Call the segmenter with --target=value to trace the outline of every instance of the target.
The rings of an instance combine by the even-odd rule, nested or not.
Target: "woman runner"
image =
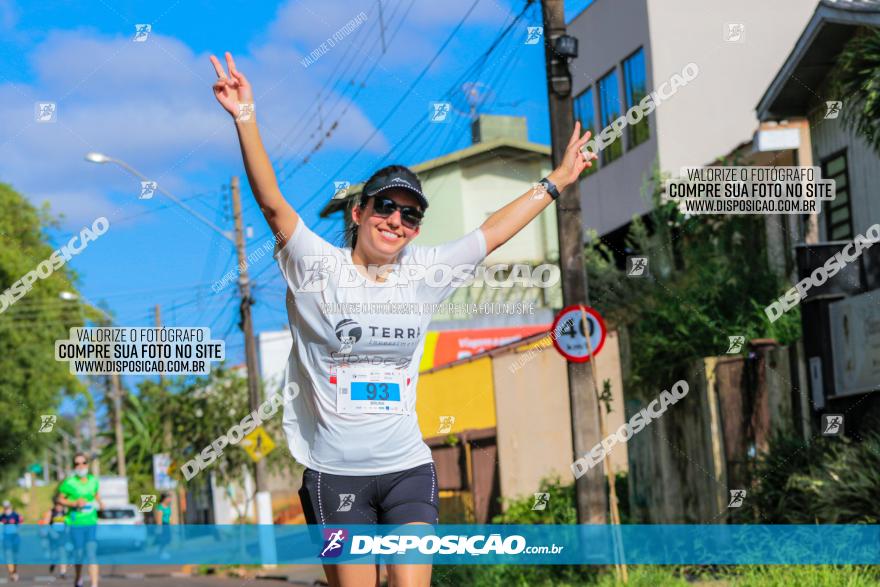
[[[60,578],[66,578],[67,565],[66,562],[66,524],[67,514],[66,509],[57,495],[53,502],[53,507],[47,511],[44,517],[44,522],[48,527],[48,534],[50,555],[53,561],[50,565],[49,570],[49,574],[54,574],[57,562]]]
[[[252,87],[226,52],[227,73],[215,55],[210,58],[218,78],[213,88],[216,99],[234,119],[250,187],[279,244],[275,256],[287,284],[287,311],[293,342],[286,378],[299,386],[300,394],[284,407],[284,428],[293,457],[306,467],[300,494],[307,522],[313,525],[366,524],[435,524],[439,521],[436,475],[430,450],[423,441],[415,411],[418,368],[431,315],[427,313],[373,313],[369,309],[390,303],[431,307],[447,298],[464,277],[447,269],[463,265],[473,268],[528,224],[589,166],[595,154],[582,151],[591,134],[580,137],[580,124],[576,124],[561,165],[538,184],[489,217],[482,226],[455,241],[431,248],[412,245],[429,204],[414,173],[403,166],[381,168],[365,184],[358,204],[352,210],[353,224],[347,248],[333,247],[310,230],[283,196],[257,128]],[[323,565],[331,586],[379,585],[378,565],[358,565]],[[389,586],[429,586],[431,565],[388,565]],[[362,307],[360,313],[334,314],[323,311],[329,307]]]

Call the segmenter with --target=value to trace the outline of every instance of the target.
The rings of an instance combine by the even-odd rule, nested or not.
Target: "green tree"
[[[880,28],[863,28],[849,41],[841,53],[830,77],[829,84],[831,95],[843,101],[842,112],[842,119],[845,125],[863,137],[879,155],[880,153]]]
[[[125,400],[122,416],[123,442],[126,464],[126,474],[129,486],[129,492],[134,504],[139,495],[156,493],[153,483],[152,470],[152,460],[154,452],[161,452],[162,440],[162,432],[161,413],[136,395],[128,394]],[[101,454],[102,463],[107,465],[101,469],[108,474],[114,474],[116,470],[116,451],[115,434],[112,426],[107,426],[108,430],[101,433],[103,448]]]
[[[214,369],[208,377],[194,380],[183,379],[176,381],[177,391],[172,390],[174,411],[172,419],[173,425],[173,460],[181,464],[191,459],[220,436],[227,433],[233,425],[239,424],[251,411],[249,407],[246,376],[242,372],[230,369],[225,364]],[[225,448],[222,456],[209,467],[221,483],[242,480],[244,467],[252,465],[252,459],[240,445]],[[282,415],[280,409],[272,418],[263,422],[262,426],[277,446],[266,458],[268,469],[274,470],[291,465],[293,461],[286,447],[281,424]]]
[[[83,316],[88,316],[77,303],[61,300],[59,294],[64,291],[75,293],[76,274],[66,264],[47,278],[37,281],[29,292],[0,314],[0,448],[0,483],[7,484],[21,473],[28,462],[41,455],[48,443],[58,441],[56,434],[39,434],[41,414],[57,414],[62,394],[77,395],[84,389],[79,381],[69,373],[68,365],[54,360],[54,340],[67,337],[69,328],[82,325]],[[4,292],[41,262],[49,258],[55,248],[49,242],[47,231],[58,226],[51,217],[47,206],[37,209],[8,185],[0,183],[0,292]]]
[[[241,373],[221,365],[205,377],[167,377],[163,385],[152,379],[140,383],[136,394],[131,393],[126,395],[123,413],[123,434],[130,495],[134,498],[139,495],[156,493],[152,477],[152,457],[154,453],[165,452],[165,425],[170,422],[172,460],[179,467],[191,459],[249,414],[247,380]],[[252,464],[251,458],[240,445],[225,447],[222,455],[207,468],[221,485],[243,480],[245,468]],[[270,471],[292,466],[293,462],[286,448],[281,427],[281,410],[262,425],[276,444],[276,449],[266,457]],[[112,430],[104,433],[106,444],[102,452],[102,461],[112,468],[115,464],[115,439]],[[182,484],[187,482],[179,472],[175,475]]]
[[[799,317],[797,312],[789,312],[773,324],[769,322],[762,308],[781,294],[786,287],[770,269],[766,260],[763,217],[752,215],[705,215],[686,217],[680,213],[675,203],[660,201],[660,189],[665,180],[656,167],[643,188],[653,207],[647,223],[638,217],[634,218],[627,237],[627,251],[614,251],[595,237],[585,253],[591,297],[595,306],[615,325],[628,326],[633,354],[631,377],[636,389],[670,385],[694,359],[726,353],[729,335],[744,335],[746,339],[770,337],[785,345],[799,338]],[[648,257],[649,278],[631,278],[616,266],[614,255],[637,253]]]

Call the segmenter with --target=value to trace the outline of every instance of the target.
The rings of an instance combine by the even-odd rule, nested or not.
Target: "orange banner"
[[[428,333],[422,361],[420,365],[421,370],[428,369],[439,366],[489,350],[527,337],[537,333],[549,331],[552,325],[548,323],[544,325],[525,325],[495,328],[434,331]]]

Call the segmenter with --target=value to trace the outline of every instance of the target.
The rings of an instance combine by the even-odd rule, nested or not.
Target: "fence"
[[[748,489],[752,482],[750,468],[756,456],[767,449],[770,438],[775,432],[790,432],[793,427],[789,355],[787,349],[767,340],[754,340],[747,356],[705,357],[688,369],[687,377],[690,387],[688,395],[629,441],[629,499],[633,521],[643,523],[720,523],[729,520],[729,490]],[[643,407],[642,402],[630,399],[626,401],[627,418]]]

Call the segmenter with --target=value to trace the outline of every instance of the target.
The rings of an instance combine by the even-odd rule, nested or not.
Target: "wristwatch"
[[[546,177],[541,179],[538,183],[544,186],[546,190],[551,196],[553,200],[556,200],[560,194],[555,184]]]

